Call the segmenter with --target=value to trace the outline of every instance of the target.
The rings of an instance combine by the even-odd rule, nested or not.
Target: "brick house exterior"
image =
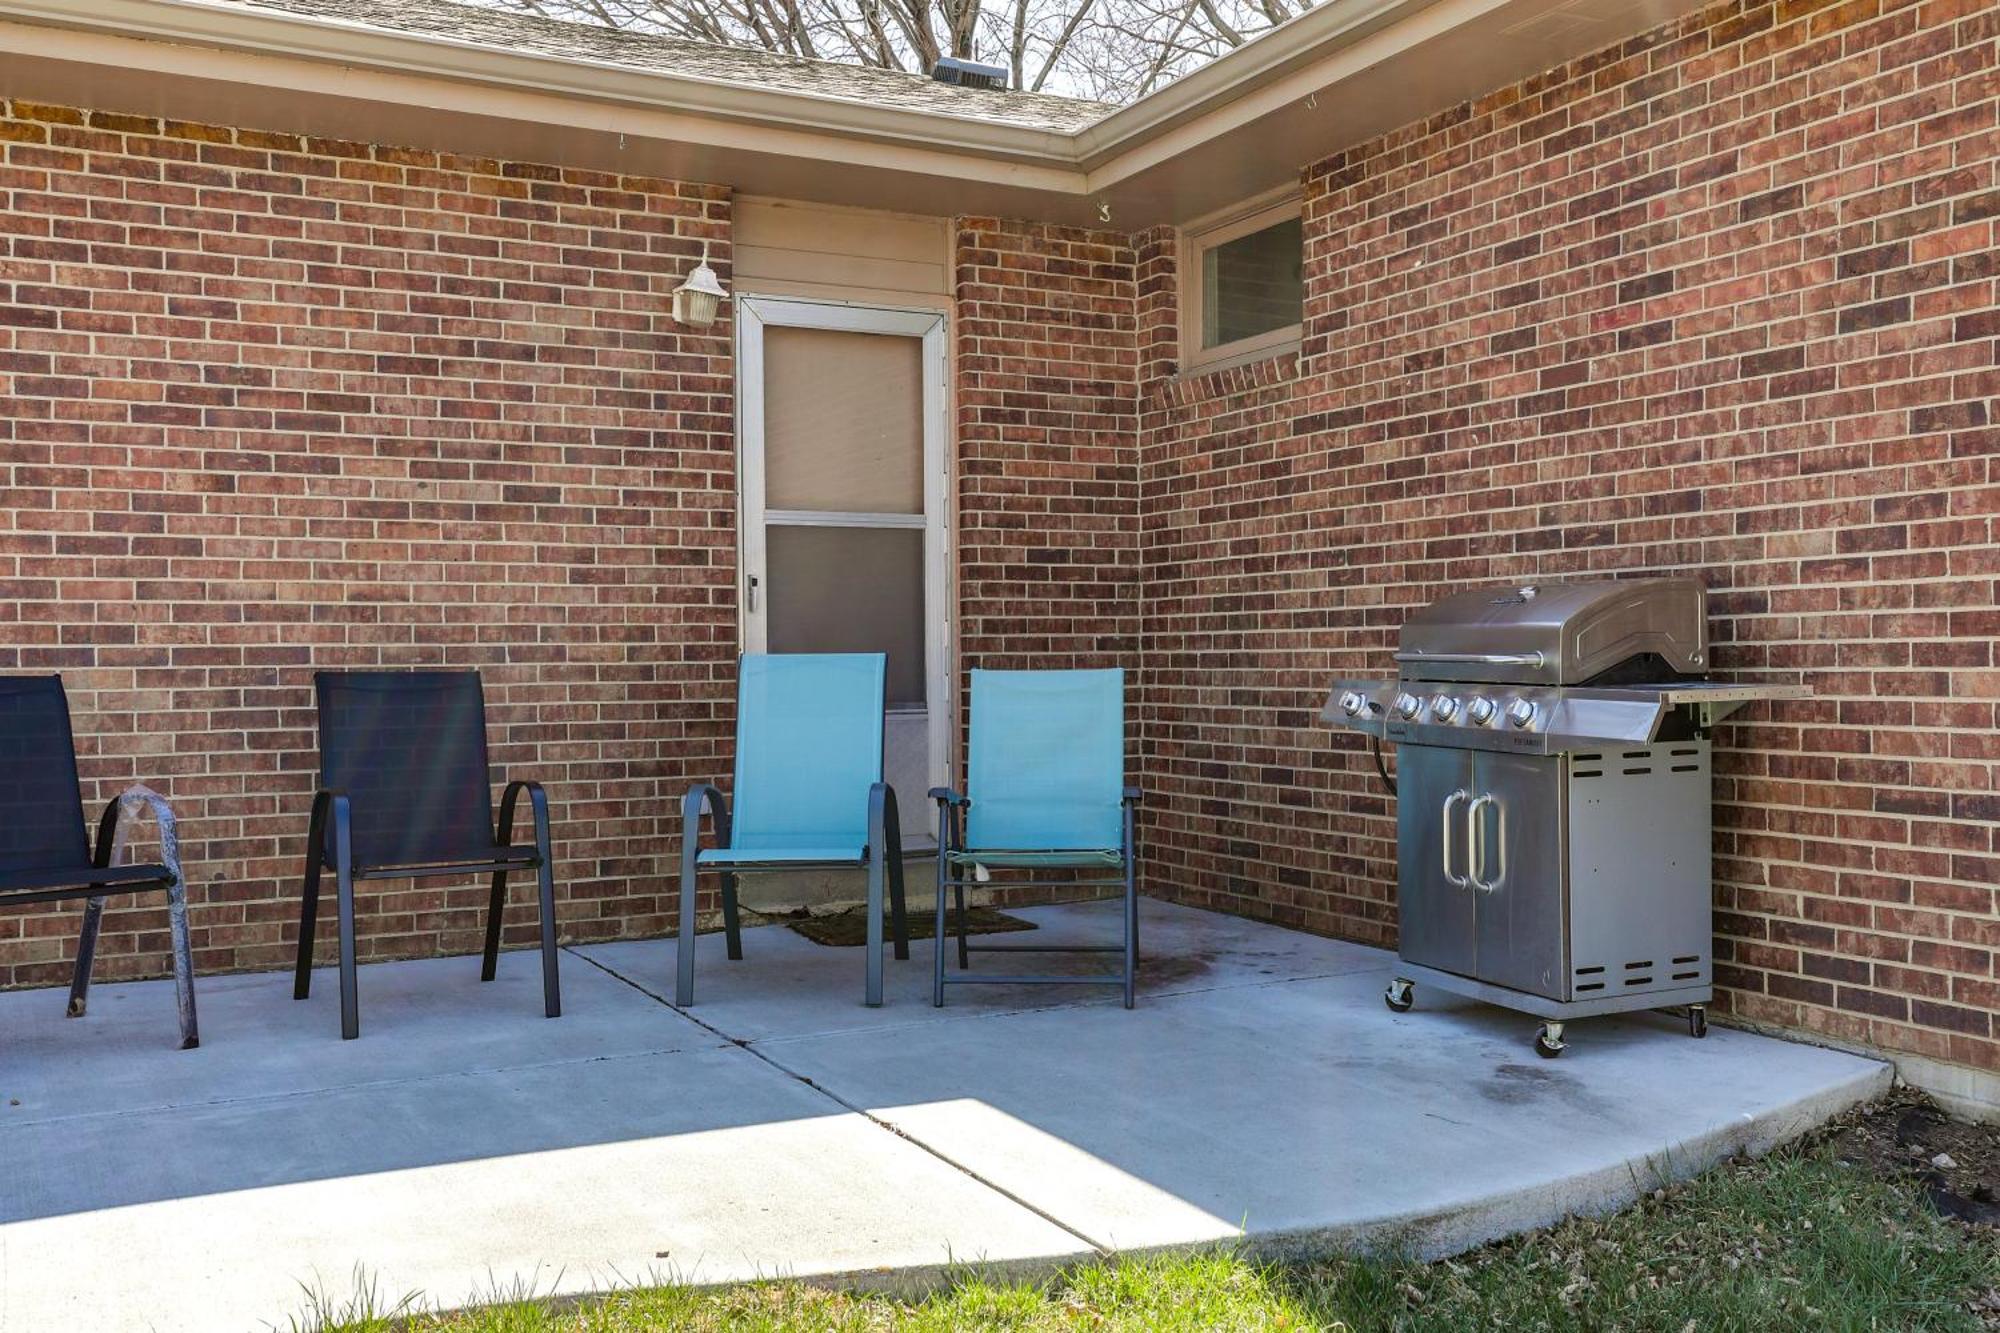
[[[1717,738],[1717,1006],[1744,1019],[2000,1074],[1996,628],[2000,255],[2000,10],[1972,1],[1771,5],[1731,1],[1303,166],[1306,320],[1297,350],[1209,373],[1180,375],[1176,235],[960,217],[952,254],[959,665],[1127,665],[1149,893],[1376,944],[1394,944],[1394,810],[1363,747],[1316,724],[1327,679],[1381,671],[1406,612],[1467,582],[1676,571],[1708,582],[1718,670],[1810,682],[1814,700],[1757,708]],[[729,279],[730,190],[12,103],[0,122],[0,437],[7,449],[0,668],[65,672],[95,799],[138,777],[159,782],[185,820],[201,971],[285,962],[313,764],[309,678],[314,665],[478,665],[495,708],[497,763],[551,785],[566,937],[661,934],[674,904],[675,792],[727,769],[736,553],[730,331],[675,326],[662,294],[702,246]],[[364,899],[368,957],[475,950],[482,889],[471,884]],[[73,913],[0,914],[0,985],[62,979]],[[118,906],[100,951],[104,976],[164,970],[164,910]]]
[[[1149,357],[1140,421],[1145,762],[1153,892],[1370,942],[1393,942],[1395,818],[1363,748],[1313,725],[1323,680],[1382,671],[1406,611],[1465,584],[1586,574],[1695,573],[1709,585],[1717,670],[1810,682],[1815,700],[1760,708],[1717,735],[1717,1005],[1747,1019],[2000,1071],[2000,796],[1995,795],[2000,484],[2000,314],[1999,181],[2000,11],[1989,4],[1852,4],[1725,4],[1312,165],[1303,174],[1308,309],[1299,358],[1182,380]],[[1172,249],[1155,238],[1141,246],[1141,289],[1158,293],[1140,336],[1170,323]]]
[[[726,769],[735,647],[732,380],[727,328],[691,333],[665,318],[663,293],[704,244],[726,274],[731,204],[726,190],[13,102],[0,122],[0,235],[0,434],[8,467],[0,559],[0,668],[64,674],[91,808],[138,779],[170,795],[182,826],[199,971],[282,966],[293,946],[306,814],[317,779],[310,677],[316,667],[440,665],[481,669],[492,714],[494,764],[545,781],[557,806],[565,930],[578,938],[665,930],[674,904],[661,873],[667,809],[688,781]],[[477,951],[486,891],[425,880],[364,887],[362,957]],[[67,977],[77,909],[0,912],[0,983],[46,985]],[[165,968],[165,907],[123,899],[108,910],[97,966],[106,978]]]

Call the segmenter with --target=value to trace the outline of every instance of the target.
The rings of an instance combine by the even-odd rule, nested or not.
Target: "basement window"
[[[1295,349],[1300,342],[1303,302],[1303,240],[1300,204],[1296,197],[1262,200],[1190,226],[1182,236],[1182,366],[1188,370],[1201,370],[1253,360]]]

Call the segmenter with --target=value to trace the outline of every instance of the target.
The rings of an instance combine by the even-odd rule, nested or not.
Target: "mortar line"
[[[775,1071],[803,1085],[894,1136],[1084,1243],[1099,1257],[1112,1256],[1115,1249],[987,1177],[939,1149],[764,1053],[748,1040],[735,1037],[711,1023],[670,1002],[657,993],[592,958],[566,947],[566,951],[766,1064]]]

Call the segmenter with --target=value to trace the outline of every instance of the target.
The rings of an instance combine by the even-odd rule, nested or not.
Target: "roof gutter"
[[[1102,168],[1108,161],[1188,121],[1211,113],[1254,91],[1434,5],[1440,0],[1329,0],[1082,129],[1073,136],[1077,159],[1088,171]]]
[[[1651,27],[1700,0],[1563,0],[1560,11],[1600,11],[1565,42],[1529,32],[1517,13],[1538,7],[1535,0],[1329,0],[1139,101],[1074,130],[986,120],[936,107],[921,108],[513,49],[211,0],[0,0],[0,20],[28,58],[83,67],[120,68],[234,88],[283,90],[361,106],[410,107],[504,124],[573,131],[651,144],[653,166],[770,193],[804,189],[830,201],[870,206],[887,190],[918,212],[946,185],[955,204],[1085,224],[1115,217],[1125,227],[1182,221],[1295,179],[1300,162],[1603,45],[1637,22]]]
[[[797,130],[811,130],[1071,169],[1078,166],[1073,134],[999,123],[941,112],[879,106],[857,100],[653,71],[589,60],[504,50],[432,34],[391,32],[361,24],[191,0],[0,0],[0,17],[36,25],[260,55],[280,55],[370,70],[481,84]]]
[[[40,25],[263,55],[280,55],[361,68],[497,86],[785,128],[855,136],[1081,172],[1093,172],[1133,149],[1435,4],[1440,0],[1330,0],[1136,102],[1073,132],[1010,125],[941,111],[888,107],[851,99],[593,61],[499,49],[435,34],[392,32],[357,23],[194,0],[0,0],[0,16]]]

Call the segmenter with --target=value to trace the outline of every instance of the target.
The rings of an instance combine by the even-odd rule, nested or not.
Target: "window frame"
[[[1186,224],[1179,234],[1180,310],[1180,364],[1183,373],[1203,372],[1274,357],[1299,349],[1304,321],[1212,347],[1202,347],[1202,328],[1204,320],[1202,270],[1205,251],[1302,215],[1302,198],[1296,187],[1287,186]]]

